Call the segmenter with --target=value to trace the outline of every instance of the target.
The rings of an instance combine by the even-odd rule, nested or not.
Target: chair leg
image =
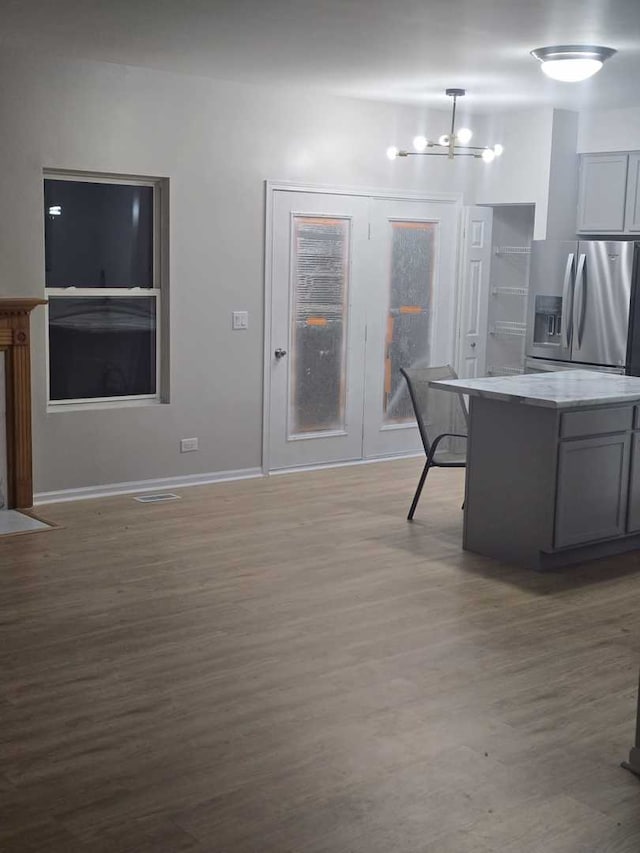
[[[412,521],[414,515],[429,469],[431,467],[430,460],[427,460],[422,472],[411,506],[407,519],[407,520]]]

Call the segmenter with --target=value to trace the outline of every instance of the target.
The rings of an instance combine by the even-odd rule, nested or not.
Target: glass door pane
[[[347,310],[350,230],[350,220],[331,217],[293,216],[292,298],[293,302],[291,335],[289,437],[303,437],[307,434],[345,430]]]
[[[417,364],[430,365],[435,245],[438,225],[433,222],[391,221],[391,260],[388,278],[388,306],[383,403],[383,419],[385,423],[406,423],[414,420],[412,405],[400,368],[413,366]]]

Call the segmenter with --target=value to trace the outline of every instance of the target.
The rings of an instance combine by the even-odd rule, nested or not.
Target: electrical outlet
[[[232,330],[248,330],[248,311],[232,311]]]
[[[180,441],[180,450],[183,454],[185,452],[198,451],[198,438],[185,438]]]

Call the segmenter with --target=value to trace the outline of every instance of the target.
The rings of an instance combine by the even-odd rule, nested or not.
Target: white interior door
[[[489,298],[493,210],[485,207],[471,207],[465,209],[462,248],[459,335],[458,372],[461,378],[481,377],[486,375],[486,354],[488,306]]]
[[[374,199],[371,206],[370,273],[367,290],[367,331],[363,455],[367,458],[420,451],[422,447],[409,395],[399,368],[453,363],[455,348],[457,241],[459,208],[454,202]]]
[[[369,201],[367,197],[324,193],[274,190],[272,211],[271,272],[272,285],[269,366],[270,379],[269,434],[269,468],[274,469],[359,459],[362,455],[362,413],[363,407],[365,322],[364,299],[368,258],[368,217]]]

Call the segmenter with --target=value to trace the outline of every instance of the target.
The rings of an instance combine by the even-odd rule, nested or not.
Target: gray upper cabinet
[[[627,175],[629,156],[626,152],[612,154],[586,154],[581,156],[580,161],[577,226],[577,232],[598,234],[622,232],[625,228],[625,215]]]
[[[631,232],[640,232],[640,153],[632,153],[629,156],[625,226],[625,230]]]

